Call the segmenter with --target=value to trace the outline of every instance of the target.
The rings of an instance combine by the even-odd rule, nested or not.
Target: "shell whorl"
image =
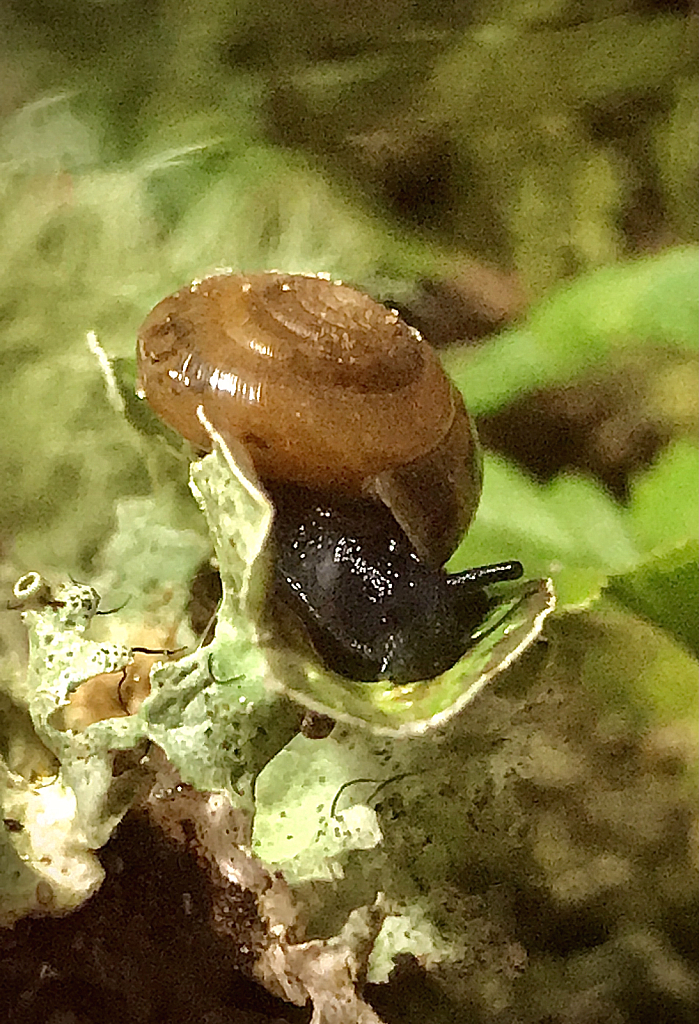
[[[459,393],[448,380],[432,347],[396,313],[351,287],[318,276],[264,273],[248,275],[216,275],[181,290],[160,302],[145,320],[138,337],[139,389],[157,414],[197,447],[206,450],[211,443],[196,415],[199,404],[222,436],[245,446],[262,480],[284,480],[312,487],[375,495],[387,503],[420,552],[439,565],[449,557],[472,518],[480,492],[477,441]],[[435,528],[445,539],[428,540]],[[411,525],[415,518],[423,519],[422,527]]]

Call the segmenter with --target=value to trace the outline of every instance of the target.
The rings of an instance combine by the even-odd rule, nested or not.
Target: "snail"
[[[515,561],[448,574],[442,569],[471,523],[481,494],[481,462],[475,430],[457,388],[448,379],[433,348],[394,311],[354,289],[324,276],[273,273],[243,275],[221,274],[198,281],[159,302],[147,317],[137,336],[138,392],[161,418],[201,451],[212,445],[197,415],[197,407],[234,450],[244,447],[274,506],[273,538],[276,556],[270,602],[290,611],[300,621],[319,658],[330,669],[351,679],[368,681],[384,678],[399,684],[431,678],[449,668],[473,643],[473,634],[495,601],[486,589],[493,583],[520,578],[523,567]]]

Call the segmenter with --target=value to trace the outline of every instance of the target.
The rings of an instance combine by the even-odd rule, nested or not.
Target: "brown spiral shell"
[[[473,517],[480,496],[481,474],[477,440],[461,396],[446,376],[434,351],[398,314],[356,290],[322,276],[259,273],[248,275],[218,274],[191,285],[162,300],[147,317],[138,334],[138,390],[156,413],[197,448],[210,449],[210,439],[196,416],[199,405],[223,438],[245,446],[262,481],[288,481],[329,491],[378,497],[388,505],[421,556],[434,565],[442,565],[455,549]]]

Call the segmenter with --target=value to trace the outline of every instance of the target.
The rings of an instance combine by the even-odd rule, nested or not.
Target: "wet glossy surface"
[[[273,494],[277,514],[273,530],[278,552],[275,567],[275,596],[302,621],[321,660],[332,670],[350,678],[369,681],[387,677],[397,684],[434,677],[447,669],[470,647],[472,636],[493,603],[480,580],[466,580],[426,566],[416,554],[409,541],[386,510],[379,503],[351,502],[330,504],[301,489],[274,489]]]
[[[272,274],[218,275],[190,285],[160,302],[145,320],[138,337],[138,390],[161,418],[202,451],[210,448],[210,440],[197,415],[198,406],[233,449],[242,445],[263,482],[283,480],[320,488],[331,487],[356,496],[372,494],[389,506],[423,558],[436,566],[447,560],[470,523],[481,493],[480,462],[475,434],[460,395],[447,378],[433,349],[394,312],[354,289],[318,276]]]

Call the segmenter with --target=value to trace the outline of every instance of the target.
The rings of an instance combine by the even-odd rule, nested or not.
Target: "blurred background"
[[[20,523],[33,557],[88,568],[117,494],[149,487],[131,443],[104,404],[102,382],[83,378],[86,330],[94,329],[111,358],[132,359],[134,333],[150,306],[184,282],[218,267],[329,271],[398,306],[437,346],[476,342],[525,315],[556,286],[622,260],[675,249],[698,239],[696,13],[692,3],[637,0],[519,3],[309,0],[253,3],[110,0],[8,2],[1,9],[0,168],[1,345],[3,402],[0,466],[13,485],[0,502],[0,541],[11,548]],[[636,368],[630,386],[610,369],[592,392],[553,396],[540,424],[545,440],[532,438],[530,406],[482,422],[484,441],[517,457],[541,480],[574,462],[593,466],[614,497],[628,497],[628,472],[651,459],[676,426],[694,416],[685,384],[665,377],[643,425],[629,422],[628,406],[648,385],[648,374]],[[79,543],[60,523],[80,492],[82,526]],[[104,452],[105,428],[119,456],[101,465],[93,456],[96,436]],[[599,441],[610,416],[625,436]],[[612,311],[616,335],[637,328]],[[475,394],[475,413],[496,412]],[[566,379],[582,371],[572,356]],[[27,445],[42,449],[27,461]]]
[[[577,755],[561,775],[531,772],[518,809],[532,817],[534,837],[513,848],[508,805],[493,827],[506,856],[477,836],[469,872],[453,866],[449,881],[480,902],[486,935],[467,975],[432,981],[406,960],[398,986],[374,1000],[387,1021],[471,1021],[481,1024],[627,1024],[693,1021],[697,995],[696,783],[697,525],[697,312],[698,170],[697,9],[694,0],[538,0],[528,3],[443,0],[294,0],[4,0],[0,12],[0,583],[7,591],[24,571],[91,579],[104,569],[104,546],[115,530],[119,502],[156,493],[164,521],[204,531],[186,487],[186,459],[164,444],[147,412],[133,397],[135,335],[148,310],[167,293],[217,268],[327,271],[396,306],[439,348],[477,420],[486,451],[486,483],[481,512],[454,564],[521,558],[530,575],[554,575],[562,613],[551,631],[560,656],[540,693],[564,692],[565,718],[554,703],[536,726],[539,743]],[[39,1008],[21,1021],[58,1021],[39,1005],[40,935],[28,927],[12,971]],[[7,680],[21,669],[22,625],[6,617],[0,631]],[[131,822],[108,857],[127,858],[133,843],[151,843]],[[89,927],[99,930],[117,905],[108,901]],[[519,982],[519,948],[529,953],[530,969]],[[183,866],[162,862],[173,886]],[[71,1021],[87,1021],[69,1001]]]

